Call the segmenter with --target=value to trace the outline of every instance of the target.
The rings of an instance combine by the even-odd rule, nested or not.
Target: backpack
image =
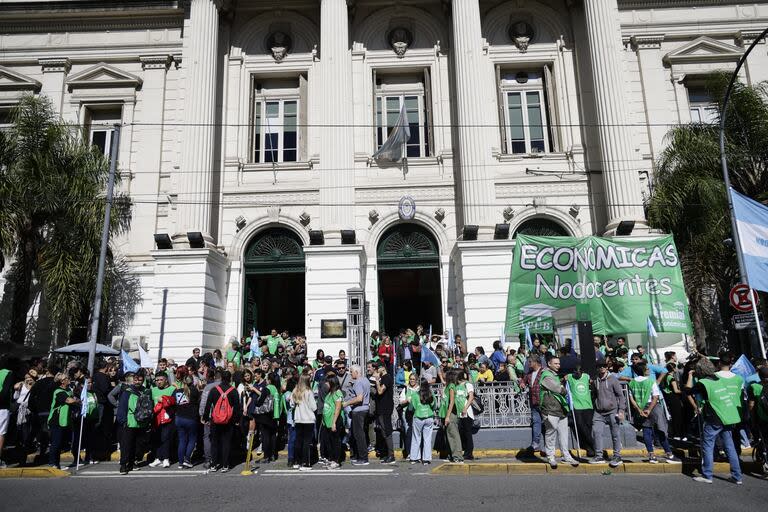
[[[149,391],[145,390],[138,395],[137,403],[134,412],[134,419],[140,424],[148,423],[154,416],[154,402]]]
[[[216,387],[220,395],[214,407],[211,415],[211,419],[214,424],[221,425],[229,423],[233,415],[233,409],[227,397],[228,395],[234,388],[230,387],[224,392],[220,386]]]

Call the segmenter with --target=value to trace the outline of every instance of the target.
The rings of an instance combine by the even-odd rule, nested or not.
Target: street
[[[342,470],[331,471],[316,469],[310,472],[298,472],[281,465],[260,469],[253,476],[240,476],[240,466],[228,474],[206,474],[201,470],[155,470],[146,468],[129,476],[118,475],[114,464],[102,464],[85,468],[79,476],[56,479],[7,479],[0,482],[5,510],[24,511],[48,510],[55,501],[55,507],[120,511],[152,510],[161,507],[194,511],[225,507],[231,510],[242,510],[256,506],[264,510],[300,510],[330,507],[335,510],[377,511],[400,510],[433,510],[439,507],[449,510],[485,510],[520,507],[548,510],[566,506],[570,511],[613,512],[620,506],[623,511],[647,511],[652,504],[668,503],[677,512],[715,510],[719,512],[755,510],[768,499],[768,481],[745,476],[744,485],[738,487],[718,477],[712,485],[697,484],[683,475],[600,475],[486,476],[447,476],[431,474],[425,467],[400,464],[393,467],[372,463],[369,467],[355,468],[345,465]]]

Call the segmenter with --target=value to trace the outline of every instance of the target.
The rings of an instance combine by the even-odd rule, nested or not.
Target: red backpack
[[[227,397],[228,395],[234,388],[230,387],[224,392],[220,386],[216,387],[220,395],[214,407],[211,415],[211,419],[214,424],[222,425],[229,423],[233,415],[233,409]]]

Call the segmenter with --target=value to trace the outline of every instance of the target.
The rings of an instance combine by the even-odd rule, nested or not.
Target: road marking
[[[374,473],[362,471],[357,471],[353,473],[340,473],[332,471],[328,471],[318,470],[319,471],[302,472],[268,473],[263,473],[262,476],[272,477],[299,476],[332,476],[338,477],[342,476],[344,477],[367,476],[382,476],[382,473]],[[397,476],[392,474],[388,476]]]
[[[303,471],[288,469],[277,469],[273,470],[271,469],[262,471],[261,474],[299,474],[320,473],[327,474],[331,473],[342,474],[355,474],[363,472],[373,474],[390,474],[394,473],[394,469],[336,469],[330,470],[322,468],[318,468],[311,471]]]
[[[103,474],[91,473],[93,474],[85,474],[73,475],[77,478],[177,478],[196,477],[203,476],[200,474],[176,474],[172,473],[162,474],[131,474],[125,475],[119,474],[109,474],[105,473]]]

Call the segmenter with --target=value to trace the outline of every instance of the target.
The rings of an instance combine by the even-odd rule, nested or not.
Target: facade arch
[[[573,236],[577,237],[584,236],[580,225],[571,217],[565,213],[555,208],[547,207],[530,207],[525,210],[516,216],[511,224],[510,229],[513,237],[528,221],[539,220],[551,222],[560,227],[564,233],[564,236]]]
[[[294,11],[275,10],[264,13],[249,20],[236,29],[231,45],[231,52],[232,56],[247,55],[260,55],[270,52],[266,45],[267,38],[272,32],[277,30],[288,33],[292,40],[292,48],[290,53],[308,53],[312,51],[315,45],[319,45],[320,39],[319,27],[311,20]]]
[[[509,24],[518,21],[526,21],[532,24],[538,32],[531,44],[544,43],[555,43],[563,36],[570,39],[571,30],[562,14],[548,6],[538,2],[526,2],[524,7],[520,7],[520,2],[508,1],[497,6],[485,13],[482,22],[482,34],[491,45],[513,45],[508,33]]]
[[[413,219],[405,221],[400,218],[398,212],[393,212],[381,219],[373,226],[366,244],[366,253],[372,257],[377,254],[377,249],[383,235],[393,227],[402,223],[410,223],[419,225],[427,230],[434,238],[437,244],[437,250],[440,257],[448,251],[449,243],[448,239],[445,233],[445,228],[432,217],[422,212],[417,211]]]
[[[363,20],[353,34],[353,40],[363,45],[369,50],[385,50],[390,49],[387,37],[389,30],[397,25],[411,25],[406,27],[411,31],[414,40],[410,48],[432,48],[440,41],[447,43],[448,39],[440,25],[436,23],[435,16],[426,11],[414,7],[395,6],[376,10]]]
[[[309,245],[309,237],[305,228],[297,221],[287,216],[279,215],[277,220],[266,217],[255,219],[249,223],[234,235],[228,254],[230,261],[243,261],[245,251],[248,245],[258,234],[261,231],[268,228],[285,228],[292,232],[300,239],[303,246]]]

